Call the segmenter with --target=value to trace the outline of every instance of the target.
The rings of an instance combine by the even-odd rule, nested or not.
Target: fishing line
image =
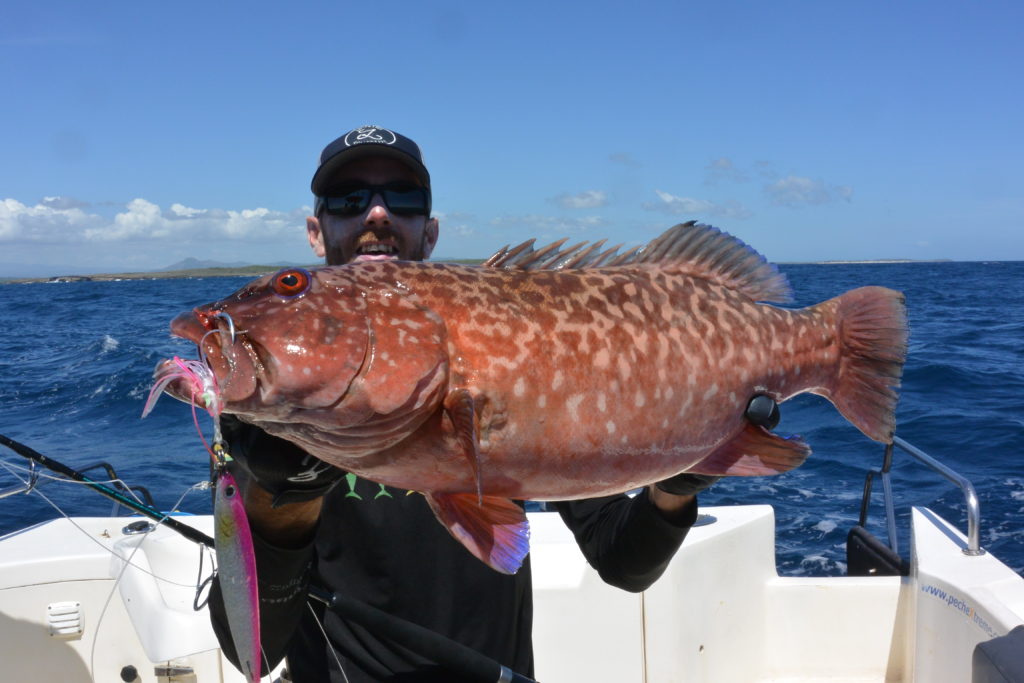
[[[327,635],[324,627],[316,611],[311,602],[307,600],[307,606],[311,613],[314,621],[320,631],[331,654],[334,658],[339,670],[342,674],[346,683],[349,683],[349,680],[335,648]]]
[[[115,553],[113,548],[108,547],[94,537],[91,532],[83,528],[57,504],[48,496],[37,488],[30,491],[36,494],[52,507],[65,519],[84,536],[104,550],[108,554],[112,555],[125,562],[125,558]],[[157,580],[175,586],[186,588],[195,587],[190,583],[182,583],[166,578],[138,565],[132,564],[135,569]],[[0,459],[0,465],[4,466],[10,473],[24,483],[27,483],[20,478],[14,470],[20,468]],[[59,483],[80,485],[85,483],[73,481],[50,475],[43,475]],[[122,519],[127,520],[132,518],[109,517],[111,520]],[[149,529],[146,533],[153,531]]]
[[[95,653],[101,630],[102,623],[109,605],[115,593],[118,591],[120,583],[129,566],[134,566],[131,561],[145,539],[156,526],[146,531],[142,537],[129,554],[127,558],[118,558],[123,560],[123,565],[116,578],[112,586],[104,603],[98,618],[90,650],[90,660],[89,664],[90,674],[95,680]]]
[[[125,573],[130,566],[158,581],[185,588],[191,588],[194,584],[183,584],[160,576],[134,563],[133,559],[147,536],[155,530],[161,521],[145,531],[141,539],[136,543],[126,558],[93,537],[91,533],[84,529],[48,496],[36,487],[29,489],[26,493],[32,492],[36,494],[52,507],[77,530],[92,542],[98,545],[105,552],[121,560],[123,564],[114,581],[98,616],[90,650],[89,666],[90,676],[95,679],[95,654],[107,610],[120,585]],[[19,476],[17,470],[27,468],[15,466],[0,459],[0,465],[4,466],[10,474],[27,486],[30,484]],[[45,475],[49,480],[65,483],[81,484],[85,482],[76,482],[50,475]],[[191,487],[179,498],[179,503],[190,490],[195,487]]]

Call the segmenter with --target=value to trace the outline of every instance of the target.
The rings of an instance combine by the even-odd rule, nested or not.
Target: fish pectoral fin
[[[783,438],[768,431],[762,427],[747,422],[739,433],[700,462],[686,471],[698,474],[725,476],[759,476],[776,474],[790,470],[802,464],[811,451],[810,447],[798,437]]]
[[[448,393],[444,401],[444,408],[452,423],[457,440],[473,471],[477,490],[478,504],[482,504],[482,477],[480,463],[478,428],[474,403],[470,392],[465,389],[455,389]]]
[[[509,499],[495,496],[484,496],[480,500],[476,494],[466,493],[452,494],[424,494],[431,508],[440,522],[476,557],[497,571],[507,574],[515,574],[529,551],[529,526],[524,509]]]

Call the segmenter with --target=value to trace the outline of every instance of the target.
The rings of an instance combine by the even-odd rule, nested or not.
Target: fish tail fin
[[[831,302],[837,305],[835,315],[841,351],[837,371],[828,396],[843,416],[870,438],[883,443],[891,443],[895,430],[895,410],[907,345],[908,330],[904,294],[882,287],[863,287],[846,293]]]

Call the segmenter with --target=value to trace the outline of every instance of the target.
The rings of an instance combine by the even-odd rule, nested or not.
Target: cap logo
[[[348,133],[344,139],[345,144],[350,147],[356,145],[370,143],[391,145],[395,143],[397,139],[396,134],[389,130],[374,126],[363,126]]]

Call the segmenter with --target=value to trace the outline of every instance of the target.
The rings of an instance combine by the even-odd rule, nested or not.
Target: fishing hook
[[[235,326],[233,320],[229,314],[223,311],[219,311],[213,315],[215,317],[222,318],[227,322],[229,330],[230,336],[230,341],[233,345],[236,337],[236,333]]]

